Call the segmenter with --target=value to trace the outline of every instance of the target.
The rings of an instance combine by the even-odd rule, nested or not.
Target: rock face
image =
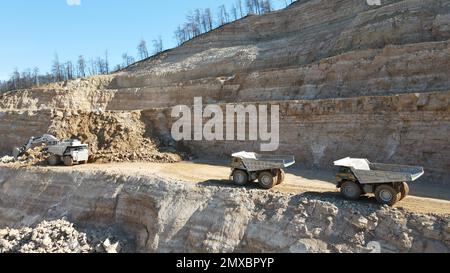
[[[44,87],[16,92],[11,92],[0,96],[0,109],[5,110],[15,110],[19,109],[32,110],[53,109],[57,108],[62,109],[75,109],[89,111],[100,111],[105,109],[112,98],[116,90],[110,88],[111,82],[115,76],[98,76],[86,79],[79,79],[72,81],[50,84]]]
[[[138,138],[159,135],[162,143],[174,146],[170,135],[172,120],[169,108],[178,104],[192,105],[195,97],[202,97],[204,103],[234,103],[279,104],[282,110],[280,119],[281,143],[278,153],[294,153],[301,164],[310,167],[331,168],[331,161],[347,156],[368,158],[373,161],[425,166],[428,181],[448,184],[450,180],[449,128],[450,56],[450,3],[446,0],[382,0],[380,5],[371,5],[365,0],[310,0],[297,2],[285,9],[261,16],[252,15],[195,38],[178,47],[132,65],[117,74],[63,83],[5,94],[0,97],[0,154],[10,153],[12,145],[22,144],[29,136],[46,133],[52,124],[58,124],[53,132],[63,135],[80,131],[85,141],[93,141],[94,146],[103,133],[95,129],[97,121],[103,124],[112,117],[128,129],[126,119],[116,117],[130,115],[133,124],[133,115],[139,115],[144,128],[133,135]],[[240,150],[260,150],[255,142],[240,142],[200,141],[182,143],[198,154],[223,155]],[[76,113],[83,110],[83,118],[53,116],[50,111]],[[127,144],[128,158],[141,146]],[[88,117],[90,112],[102,112],[104,117],[99,119]],[[129,114],[116,114],[126,110]]]
[[[79,224],[90,224],[99,227],[118,226],[133,237],[136,243],[136,251],[143,252],[325,252],[450,252],[449,229],[449,216],[415,214],[400,210],[368,204],[364,206],[331,197],[304,195],[293,195],[255,190],[245,190],[222,186],[196,185],[149,176],[144,177],[120,176],[103,172],[80,172],[68,170],[53,172],[37,169],[18,169],[0,168],[0,227],[32,226],[45,219],[57,219],[64,217]],[[107,241],[103,237],[102,246],[112,252],[115,248],[114,241]],[[0,238],[17,236],[7,229],[8,235],[0,228]],[[46,243],[44,234],[40,243],[52,245],[52,236]],[[23,231],[12,231],[20,235]]]
[[[299,1],[287,9],[263,16],[250,16],[192,40],[179,47],[129,67],[114,80],[119,91],[109,105],[109,109],[143,109],[192,103],[192,96],[202,96],[206,102],[234,102],[329,98],[396,94],[401,93],[443,91],[449,90],[449,50],[448,41],[450,34],[448,30],[450,6],[446,0],[427,0],[383,1],[382,6],[370,6],[363,0],[328,1],[324,0]]]
[[[16,146],[24,145],[28,138],[41,135],[48,130],[51,124],[52,110],[44,110],[39,112],[33,111],[0,111],[0,134],[2,139],[0,142],[0,154],[3,155],[7,154],[11,155],[12,149]]]
[[[439,92],[435,93],[409,94],[380,97],[367,97],[307,101],[282,101],[269,103],[280,106],[281,117],[279,122],[280,144],[277,154],[295,154],[297,163],[303,166],[319,168],[329,168],[335,160],[349,156],[368,158],[374,162],[380,161],[385,163],[419,165],[425,167],[426,173],[425,180],[445,184],[450,182],[450,113],[450,92]],[[260,143],[248,140],[248,136],[246,141],[188,141],[183,143],[194,152],[204,155],[228,156],[235,151],[259,149]],[[155,132],[163,138],[170,137],[170,130],[175,119],[171,118],[171,109],[143,111],[144,119]],[[245,124],[234,124],[235,128],[245,126],[249,128],[248,119]],[[226,113],[224,104],[221,109]]]

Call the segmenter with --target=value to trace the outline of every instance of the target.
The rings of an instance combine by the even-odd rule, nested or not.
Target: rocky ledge
[[[43,168],[12,168],[0,167],[0,227],[18,227],[35,226],[42,221],[65,218],[78,225],[94,225],[103,229],[113,226],[119,227],[135,241],[136,247],[133,251],[146,252],[339,252],[450,252],[450,215],[429,215],[413,213],[405,210],[379,206],[374,203],[345,201],[332,195],[321,195],[310,193],[297,195],[250,189],[235,188],[223,181],[192,184],[151,175],[147,176],[120,175],[101,171],[81,171],[62,169],[56,171]],[[33,230],[26,229],[18,232],[8,232],[8,238],[33,236]],[[73,232],[67,239],[73,239],[84,242],[84,236]],[[54,246],[44,234],[41,242]],[[28,246],[25,250],[34,251],[37,246]],[[68,229],[66,224],[56,230]],[[85,246],[87,252],[93,248]],[[24,248],[20,245],[19,251]]]

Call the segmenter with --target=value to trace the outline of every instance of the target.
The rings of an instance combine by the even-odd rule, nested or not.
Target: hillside
[[[369,158],[374,161],[422,165],[426,168],[428,181],[448,184],[450,176],[449,110],[450,84],[450,2],[442,0],[428,0],[384,1],[382,6],[370,6],[363,0],[343,0],[337,1],[311,0],[296,2],[288,8],[261,16],[252,15],[200,36],[178,47],[133,65],[116,74],[15,92],[3,95],[0,102],[2,124],[0,132],[7,132],[0,148],[2,153],[8,153],[11,146],[20,144],[31,135],[48,131],[49,118],[43,109],[55,109],[93,111],[143,111],[142,120],[153,135],[169,143],[172,120],[168,107],[180,104],[192,105],[194,97],[202,97],[204,102],[215,103],[257,102],[282,105],[280,153],[295,153],[298,163],[308,167],[330,168],[333,160],[348,156]],[[255,143],[205,142],[185,143],[199,154],[225,156],[234,151],[256,147]],[[37,116],[40,123],[31,123],[22,117],[25,111],[33,111],[32,116]]]

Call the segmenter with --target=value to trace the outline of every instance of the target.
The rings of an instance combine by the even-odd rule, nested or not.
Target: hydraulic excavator
[[[13,155],[16,160],[32,147],[39,144],[45,144],[44,152],[45,152],[51,155],[48,159],[48,164],[53,167],[62,163],[67,166],[71,166],[75,164],[84,164],[88,162],[89,156],[89,147],[87,144],[83,144],[78,140],[74,139],[61,141],[57,138],[52,135],[44,134],[43,136],[37,137],[31,137],[26,144],[21,147],[14,148]]]

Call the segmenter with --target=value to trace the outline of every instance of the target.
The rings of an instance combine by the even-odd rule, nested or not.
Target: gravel
[[[81,231],[75,227],[73,223],[71,223],[64,219],[50,221],[44,221],[32,228],[28,227],[17,229],[8,228],[0,229],[0,253],[111,253],[130,252],[133,248],[133,243],[131,239],[122,233],[112,228],[104,230],[96,229],[88,229]]]

